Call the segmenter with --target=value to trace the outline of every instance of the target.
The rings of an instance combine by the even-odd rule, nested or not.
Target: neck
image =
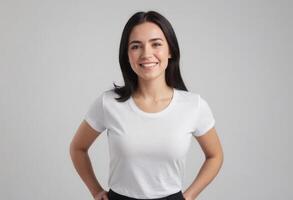
[[[138,88],[134,95],[135,98],[141,98],[147,100],[159,101],[160,100],[172,97],[173,92],[173,88],[168,86],[164,81],[164,84],[160,84],[153,82],[148,82],[146,83],[140,83]]]

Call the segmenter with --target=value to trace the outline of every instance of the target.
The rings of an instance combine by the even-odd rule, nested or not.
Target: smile
[[[159,62],[153,62],[155,63],[151,63],[139,64],[139,65],[144,68],[151,68],[155,67],[158,63]]]

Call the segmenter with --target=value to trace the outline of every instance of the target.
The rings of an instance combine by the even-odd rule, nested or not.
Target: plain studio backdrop
[[[200,94],[207,100],[215,116],[217,130],[223,146],[224,154],[224,163],[218,175],[199,196],[197,200],[273,200],[277,199],[288,200],[293,199],[292,188],[293,183],[292,138],[291,128],[292,117],[292,51],[292,17],[292,1],[237,0],[189,1],[80,1],[38,1],[22,1],[0,0],[0,87],[1,91],[0,106],[0,159],[0,199],[11,200],[21,199],[66,200],[92,199],[91,195],[73,167],[69,153],[69,144],[92,101],[103,91],[112,87],[112,83],[123,84],[118,58],[118,51],[120,39],[124,25],[131,15],[138,11],[154,10],[160,12],[171,22],[177,35],[181,53],[180,65],[183,78],[189,90]],[[109,189],[107,184],[109,159],[106,132],[103,132],[90,149],[89,153],[98,179],[105,190]],[[188,154],[183,191],[191,184],[204,160],[204,155],[195,139]]]

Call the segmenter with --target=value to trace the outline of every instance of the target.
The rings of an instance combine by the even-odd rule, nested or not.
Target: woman
[[[187,91],[179,70],[180,51],[175,34],[171,25],[167,19],[157,12],[151,11],[147,12],[137,12],[129,19],[123,31],[120,46],[119,60],[125,84],[122,88],[114,84],[114,89],[103,91],[94,101],[87,112],[70,145],[71,158],[78,173],[90,191],[95,200],[153,199],[194,200],[199,194],[212,180],[217,174],[223,162],[223,154],[221,145],[214,126],[215,121],[209,105],[199,94]],[[90,146],[94,141],[104,130],[107,130],[110,158],[109,192],[103,189],[96,178],[87,152]],[[185,159],[193,136],[198,141],[205,155],[206,159],[193,183],[182,194],[182,181],[184,177]]]

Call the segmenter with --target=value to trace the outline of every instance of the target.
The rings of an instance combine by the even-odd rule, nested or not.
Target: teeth
[[[157,65],[157,63],[151,63],[147,64],[140,64],[140,66],[145,67],[155,67],[153,66]]]

